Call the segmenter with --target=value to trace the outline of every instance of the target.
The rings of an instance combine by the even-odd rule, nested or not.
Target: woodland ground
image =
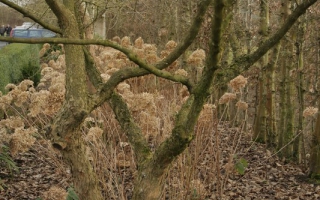
[[[311,184],[307,182],[307,168],[303,165],[296,165],[280,159],[269,152],[264,145],[250,142],[250,137],[242,137],[239,144],[239,152],[244,152],[237,154],[248,161],[248,167],[243,176],[236,173],[231,174],[226,181],[225,188],[222,199],[228,200],[237,199],[251,200],[252,199],[269,199],[302,200],[300,199],[313,200],[320,199],[320,185]],[[69,188],[71,181],[69,169],[62,163],[58,152],[53,153],[52,149],[48,148],[48,142],[39,140],[28,152],[21,154],[14,159],[19,168],[19,172],[14,172],[12,176],[6,169],[0,169],[0,176],[3,189],[0,193],[0,200],[27,200],[36,199],[41,196],[53,186],[57,186],[63,188]],[[118,180],[126,185],[126,192],[130,200],[131,183],[130,179],[132,179],[131,172],[124,180]],[[221,146],[228,145],[227,141],[228,135],[233,134],[229,131],[221,131]],[[219,199],[216,191],[208,191],[204,197],[197,199]],[[222,150],[222,163],[226,163],[228,159]],[[123,169],[119,168],[117,173],[119,177],[123,177]],[[206,169],[206,163],[196,167]],[[212,152],[205,152],[209,157]],[[162,199],[170,199],[168,195]],[[165,187],[174,187],[169,184]],[[220,176],[224,175],[222,170]],[[210,187],[206,184],[205,187]]]

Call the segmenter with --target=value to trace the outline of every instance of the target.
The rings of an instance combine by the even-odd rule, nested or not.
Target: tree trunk
[[[73,179],[73,182],[77,195],[78,193],[81,199],[92,200],[103,200],[99,185],[99,181],[93,169],[86,153],[86,146],[79,129],[80,125],[86,116],[91,112],[90,101],[88,91],[86,68],[85,55],[81,45],[64,44],[66,67],[66,92],[64,105],[57,115],[51,127],[52,129],[53,145],[57,148],[61,150],[64,160],[70,166]],[[63,1],[63,5],[56,1],[47,0],[48,4],[59,19],[61,28],[63,31],[63,36],[70,39],[80,39],[80,33],[78,21],[73,13],[77,12],[74,10],[78,5],[75,0]]]
[[[194,137],[194,128],[203,106],[210,94],[209,91],[212,84],[214,76],[213,75],[217,67],[219,59],[221,35],[222,33],[221,28],[223,17],[224,5],[222,0],[218,0],[213,3],[212,1],[202,1],[202,5],[214,4],[215,17],[212,21],[212,31],[209,55],[207,58],[202,79],[200,81],[190,93],[191,93],[189,97],[176,116],[175,126],[170,137],[169,137],[152,153],[143,137],[130,116],[128,108],[119,95],[114,94],[109,102],[121,126],[127,133],[130,142],[133,146],[136,156],[138,172],[134,185],[133,200],[148,200],[159,199],[163,190],[166,173],[172,163],[188,146]]]
[[[75,189],[76,193],[81,199],[92,200],[101,200],[105,199],[102,196],[98,178],[92,167],[87,155],[86,150],[87,152],[87,147],[84,142],[80,131],[71,133],[74,137],[70,139],[70,143],[67,148],[62,151],[63,159],[68,162],[71,169],[73,180],[73,185]]]
[[[283,56],[283,61],[281,64],[281,82],[279,86],[280,100],[280,120],[278,149],[284,148],[279,155],[291,159],[293,156],[293,146],[292,141],[294,134],[294,117],[293,112],[294,110],[292,100],[292,96],[294,93],[293,79],[290,77],[289,72],[292,68],[293,65],[292,60],[292,53],[293,49],[291,44],[287,45],[284,45]]]
[[[87,85],[86,75],[84,75],[85,63],[83,50],[81,46],[71,45],[65,45],[66,53],[66,62],[68,67],[66,73],[69,78],[66,82],[67,91],[64,105],[58,114],[52,126],[52,131],[54,146],[61,150],[64,160],[71,166],[71,170],[74,186],[77,193],[82,198],[88,200],[98,200],[103,199],[100,189],[99,180],[94,171],[88,158],[86,151],[86,145],[79,130],[80,124],[91,111],[88,104],[88,96],[86,87]]]
[[[303,126],[303,121],[304,99],[304,77],[303,73],[304,65],[304,52],[303,54],[304,46],[304,41],[303,39],[305,34],[306,24],[306,23],[299,20],[300,21],[298,27],[297,34],[296,50],[298,58],[297,73],[297,85],[298,109],[298,116],[297,129],[296,134],[300,134],[296,139],[294,143],[294,158],[300,163],[301,161],[306,162],[305,158],[304,139],[304,135],[302,134]]]
[[[266,88],[267,92],[266,101],[266,110],[268,118],[267,119],[267,142],[268,146],[272,148],[276,148],[277,140],[277,129],[275,105],[276,97],[276,76],[275,69],[277,64],[281,46],[280,43],[273,49],[273,51],[266,70],[267,76],[267,83]]]
[[[253,140],[258,142],[261,143],[265,143],[266,141],[266,102],[265,87],[264,83],[265,81],[265,77],[264,75],[260,73],[259,82],[257,90],[258,90],[258,94],[257,101],[259,102],[258,105],[256,117],[254,123],[254,131]]]
[[[289,74],[289,71],[292,69],[293,65],[292,61],[293,57],[292,58],[293,52],[293,48],[292,44],[290,44],[288,40],[284,40],[282,46],[283,46],[281,68],[281,79],[279,87],[280,99],[280,117],[279,138],[278,147],[279,149],[283,148],[279,155],[288,158],[292,158],[293,148],[291,139],[293,138],[293,109],[291,100],[291,96],[293,93],[293,83],[292,79]],[[282,4],[282,11],[284,20],[289,16],[290,0],[284,0]]]
[[[284,145],[286,146],[283,151],[283,154],[285,157],[290,159],[293,158],[293,145],[292,140],[294,136],[294,114],[293,116],[294,109],[294,105],[292,102],[292,97],[294,93],[294,91],[293,78],[289,76],[289,72],[292,68],[293,64],[290,60],[290,63],[286,70],[286,77],[288,77],[286,82],[285,87],[287,87],[285,95],[286,102],[285,106],[286,114],[285,116],[286,120],[284,132],[282,133],[284,137]]]
[[[294,71],[295,59],[296,58],[294,54],[295,50],[293,42],[291,42],[287,41],[286,49],[287,53],[286,52],[285,56],[287,60],[286,71],[285,92],[286,97],[285,98],[286,101],[285,106],[286,114],[285,116],[286,120],[284,132],[282,133],[284,138],[284,145],[286,146],[283,151],[283,155],[287,158],[289,159],[293,159],[296,155],[294,155],[294,145],[294,141],[292,141],[294,138],[294,133],[295,121],[294,116],[295,106],[294,102],[296,102],[296,96],[297,96],[294,84],[295,82],[295,77],[294,73],[291,73]],[[296,31],[290,31],[288,35],[290,37],[290,41],[294,41],[296,37]],[[290,3],[293,5],[292,1]],[[290,7],[289,3],[288,6]]]
[[[310,177],[318,180],[318,184],[320,180],[320,99],[318,96],[318,112],[315,130],[314,130],[313,134],[313,138],[311,146],[311,154],[309,166],[310,168]],[[317,57],[316,62],[319,63],[320,59],[320,41],[318,41],[317,52]],[[319,80],[319,69],[314,73],[316,73],[315,76],[316,80]],[[317,35],[319,38],[319,34],[317,31]],[[318,94],[319,96],[319,92],[318,90]]]
[[[285,144],[283,133],[285,131],[286,117],[285,119],[286,113],[286,109],[285,102],[286,104],[285,97],[285,89],[286,89],[285,85],[286,79],[286,75],[285,71],[286,71],[285,67],[286,65],[286,61],[284,58],[284,56],[282,56],[280,64],[280,70],[279,68],[280,73],[279,80],[280,78],[279,87],[279,118],[278,129],[279,133],[278,140],[278,146],[277,144],[278,149],[282,148]],[[288,49],[284,49],[282,51],[283,55],[287,50]]]
[[[267,75],[266,66],[267,68],[269,57],[267,52],[262,58],[260,62],[260,67],[258,93],[258,98],[257,96],[258,105],[256,117],[254,127],[254,134],[253,139],[258,142],[265,143],[267,139],[267,114],[266,109],[267,103],[266,98],[267,100]],[[261,35],[262,40],[265,41],[268,35],[269,13],[269,4],[268,0],[264,1],[260,1],[260,27],[259,32]]]
[[[314,179],[320,180],[320,114],[318,113],[316,125],[316,127],[313,134],[312,146],[311,150],[310,165],[310,177]],[[318,101],[318,110],[320,110],[320,98]]]
[[[150,160],[146,166],[141,166],[141,168],[138,172],[137,176],[134,182],[134,191],[133,193],[134,195],[132,199],[135,200],[140,200],[145,199],[152,200],[156,200],[160,199],[162,193],[164,188],[165,172],[167,170],[159,169],[155,169],[152,165],[153,160]]]

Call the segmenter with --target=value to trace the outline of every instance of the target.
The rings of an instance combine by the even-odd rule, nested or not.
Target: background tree
[[[258,94],[258,104],[257,113],[255,118],[254,131],[254,140],[261,141],[259,142],[265,143],[267,139],[267,109],[267,87],[268,83],[267,76],[267,65],[269,61],[269,57],[268,53],[263,56],[260,62],[260,68]],[[268,35],[268,24],[270,23],[269,14],[269,1],[261,1],[260,4],[260,30],[259,32],[261,35],[262,40],[265,40]]]
[[[0,15],[0,21],[1,25],[5,25],[9,24],[14,27],[16,25],[21,25],[25,20],[23,19],[23,15],[17,12],[11,8],[8,7],[4,5],[0,5],[1,12]],[[12,16],[16,16],[14,18],[10,17]]]
[[[320,135],[320,115],[318,114],[316,125],[313,135],[312,144],[311,148],[312,148],[311,160],[310,167],[310,174],[311,178],[313,178],[317,180],[319,180],[320,174]],[[318,110],[320,109],[319,107]],[[320,105],[319,103],[318,105]]]

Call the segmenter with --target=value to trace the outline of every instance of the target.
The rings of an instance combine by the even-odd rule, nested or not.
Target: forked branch
[[[194,136],[194,128],[197,121],[199,115],[206,101],[209,94],[209,90],[213,80],[213,73],[217,68],[219,59],[218,58],[220,51],[221,36],[222,28],[222,24],[224,16],[223,13],[224,7],[223,0],[217,0],[213,3],[214,5],[214,16],[212,22],[212,34],[209,46],[210,51],[209,51],[204,72],[200,82],[196,85],[194,90],[191,94],[187,101],[183,105],[178,114],[176,119],[175,126],[170,137],[162,143],[158,149],[156,149],[153,160],[154,166],[154,173],[159,176],[161,175],[168,166],[177,156],[181,154],[192,140]]]

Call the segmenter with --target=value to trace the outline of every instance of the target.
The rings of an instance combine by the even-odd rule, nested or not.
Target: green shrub
[[[27,78],[31,78],[35,82],[39,81],[40,76],[39,61],[39,55],[40,45],[32,44],[22,44],[17,43],[11,44],[6,46],[0,50],[0,72],[1,70],[0,77],[0,91],[6,94],[5,87],[8,83],[18,83],[23,80]]]
[[[74,187],[69,187],[68,189],[68,193],[67,200],[79,200],[79,198],[77,194],[75,192],[73,188]]]
[[[22,76],[21,80],[18,81],[20,82],[26,79],[32,80],[34,83],[34,85],[37,85],[40,81],[41,76],[40,72],[40,68],[39,64],[36,64],[32,62],[29,62],[28,65],[24,66],[23,67],[21,70]]]
[[[0,52],[0,61],[1,59],[0,66],[0,72],[1,70],[0,77],[0,91],[4,91],[4,87],[9,83],[10,83],[11,79],[10,74],[10,63],[6,56],[1,53],[3,52]]]
[[[5,146],[7,145],[0,144],[0,166],[1,168],[5,168],[9,170],[12,174],[13,171],[18,171],[18,168],[13,160],[10,155],[9,151],[9,147]]]

